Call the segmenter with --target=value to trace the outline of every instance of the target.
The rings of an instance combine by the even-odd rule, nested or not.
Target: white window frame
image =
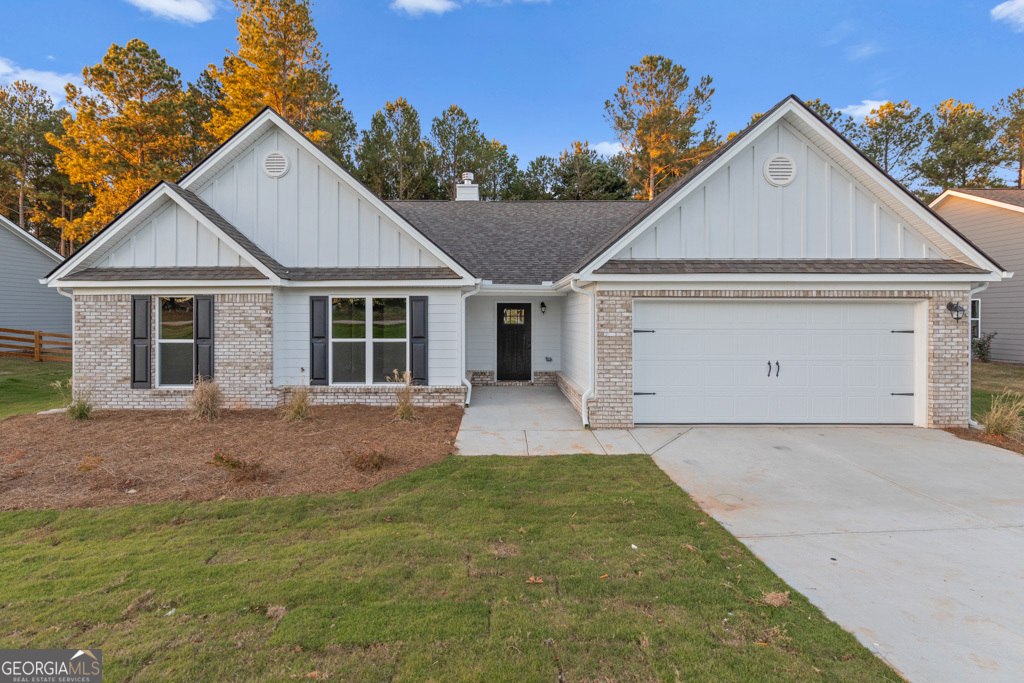
[[[194,378],[191,384],[166,384],[162,382],[161,359],[161,349],[163,344],[172,343],[188,344],[193,347],[193,355],[194,357],[195,335],[195,295],[157,295],[156,300],[157,315],[153,317],[156,321],[156,327],[154,336],[156,349],[155,360],[156,388],[185,389],[194,389]],[[193,335],[191,339],[165,339],[160,338],[162,318],[162,302],[164,298],[171,299],[191,299],[193,303]],[[195,360],[193,356],[192,365],[195,368]]]
[[[981,338],[982,334],[982,301],[979,299],[970,299],[968,311],[969,324],[969,328],[972,340]],[[974,325],[977,321],[977,334],[974,334]],[[975,304],[977,307],[977,315],[975,315]]]
[[[405,349],[405,360],[406,370],[410,370],[410,331],[411,333],[409,295],[396,296],[392,295],[359,295],[333,294],[328,297],[328,307],[330,312],[329,321],[328,377],[330,386],[385,386],[388,382],[373,382],[373,345],[375,341],[398,344],[403,342],[397,339],[374,339],[372,326],[373,322],[373,307],[372,303],[374,299],[401,299],[405,301],[406,319],[406,334],[404,339]],[[361,340],[352,340],[338,339],[337,342],[354,344],[363,343],[365,351],[365,378],[363,382],[333,382],[333,365],[334,359],[333,346],[336,341],[333,336],[333,302],[334,298],[345,299],[363,299],[365,303],[365,337]]]

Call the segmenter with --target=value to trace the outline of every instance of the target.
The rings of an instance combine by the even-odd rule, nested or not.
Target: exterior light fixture
[[[546,312],[547,308],[546,303],[542,301],[540,304],[540,308],[542,315],[547,313]]]
[[[954,320],[958,322],[963,318],[967,310],[958,303],[952,301],[947,303],[946,309]]]

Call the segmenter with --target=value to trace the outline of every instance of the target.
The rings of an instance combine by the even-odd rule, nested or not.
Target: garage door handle
[[[634,329],[633,332],[636,333],[654,333],[655,331],[656,330],[650,329],[651,330],[645,329]]]
[[[633,392],[634,397],[635,396],[650,395],[656,395],[656,392]]]
[[[901,334],[913,334],[914,330],[910,329],[912,330],[891,330],[890,333]]]
[[[894,392],[889,395],[894,396],[914,396],[913,392],[904,393]]]
[[[768,377],[771,377],[771,369],[772,364],[770,360],[767,362],[768,368]]]
[[[780,369],[780,365],[778,361],[776,361],[776,377],[778,377]]]

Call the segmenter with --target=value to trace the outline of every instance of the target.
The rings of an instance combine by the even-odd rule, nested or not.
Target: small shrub
[[[266,473],[261,470],[261,464],[258,462],[252,462],[231,454],[221,449],[217,449],[213,454],[211,461],[206,461],[208,465],[233,471],[236,479],[265,480],[267,477]],[[258,449],[257,454],[263,454]]]
[[[82,459],[76,467],[77,470],[84,472],[92,471],[104,463],[106,458],[86,455]]]
[[[989,362],[991,355],[991,349],[992,341],[998,332],[992,332],[984,334],[977,338],[972,339],[971,346],[973,355],[975,359],[985,363]]]
[[[309,418],[311,413],[311,400],[309,390],[307,386],[299,386],[291,391],[287,402],[285,406],[285,414],[287,419],[292,420],[301,420]]]
[[[1010,392],[1004,392],[994,398],[990,408],[982,417],[986,433],[996,436],[1007,436],[1021,433],[1024,429],[1024,398],[1021,394]]]
[[[12,479],[22,475],[24,472],[20,470],[12,471],[11,466],[25,456],[24,451],[15,449],[8,451],[0,451],[0,477],[7,479]]]
[[[407,370],[400,374],[396,368],[391,376],[387,378],[388,382],[398,385],[396,392],[396,406],[395,415],[397,420],[409,420],[414,418],[414,407],[412,401],[412,377],[411,372]]]
[[[371,445],[364,452],[357,455],[353,459],[352,464],[355,468],[361,471],[378,471],[382,469],[387,460],[386,449]]]
[[[75,392],[73,385],[73,379],[70,378],[63,382],[57,380],[51,384],[61,395],[62,406],[68,418],[74,420],[84,420],[90,417],[94,407],[89,399],[89,395],[84,392]]]
[[[201,376],[197,376],[189,402],[189,408],[193,417],[197,419],[216,419],[219,415],[221,400],[221,394],[219,386],[215,381],[206,379]]]

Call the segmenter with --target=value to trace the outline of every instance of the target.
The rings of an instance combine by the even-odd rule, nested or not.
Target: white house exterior
[[[966,424],[969,418],[968,324],[956,310],[980,283],[997,282],[1009,274],[867,160],[794,97],[789,97],[652,202],[480,202],[469,183],[454,202],[382,202],[272,111],[265,110],[178,183],[161,183],[45,279],[51,287],[73,288],[75,300],[75,379],[99,407],[183,407],[195,375],[214,376],[232,407],[273,407],[298,385],[310,385],[318,402],[391,403],[394,389],[384,380],[395,368],[413,373],[415,401],[425,405],[469,402],[473,384],[556,383],[592,427],[626,427],[642,423],[895,423],[941,426]]]
[[[1007,188],[993,189],[964,188],[945,191],[932,202],[931,208],[981,248],[998,260],[1005,268],[1016,271],[1024,267],[1024,190]],[[1024,363],[1024,279],[1013,278],[992,284],[975,296],[970,307],[972,332],[975,336],[995,332],[996,336],[992,340],[991,352],[993,360]]]
[[[62,257],[33,236],[0,215],[0,328],[66,334],[71,333],[72,319],[70,299],[40,283],[41,278],[63,261]]]

